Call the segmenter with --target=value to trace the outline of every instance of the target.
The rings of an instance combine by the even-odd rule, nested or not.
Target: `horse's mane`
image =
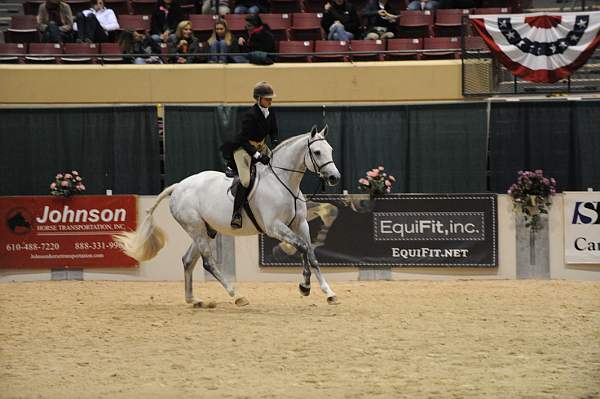
[[[311,133],[309,131],[308,133],[302,134],[295,136],[289,138],[283,141],[273,150],[273,154],[275,154],[281,150],[286,148],[296,143],[302,139],[307,139],[308,137]]]

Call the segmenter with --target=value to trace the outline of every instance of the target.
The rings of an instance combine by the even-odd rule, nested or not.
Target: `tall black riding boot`
[[[233,213],[230,225],[234,229],[240,229],[242,226],[242,220],[241,211],[244,204],[246,200],[247,189],[241,184],[239,184],[235,197],[234,202]]]

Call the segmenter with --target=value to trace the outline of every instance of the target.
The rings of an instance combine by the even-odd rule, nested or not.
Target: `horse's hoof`
[[[191,304],[195,303],[195,302],[194,298],[187,298],[185,299],[186,303]]]
[[[216,302],[212,301],[206,302],[201,301],[197,301],[193,303],[193,307],[196,308],[198,308],[211,309],[216,307]]]
[[[299,284],[299,289],[300,293],[304,296],[309,296],[310,294],[311,289],[310,287],[306,287],[301,284]]]
[[[240,306],[245,306],[249,305],[249,301],[244,297],[240,297],[236,299],[235,302],[236,305],[242,307]]]
[[[333,305],[337,305],[341,303],[338,301],[336,295],[327,298],[327,300],[328,304]]]

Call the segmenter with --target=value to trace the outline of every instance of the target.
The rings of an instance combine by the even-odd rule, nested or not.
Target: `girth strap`
[[[251,209],[247,200],[246,201],[244,204],[244,208],[248,216],[254,225],[257,230],[262,234],[264,234],[264,232],[258,223]]]

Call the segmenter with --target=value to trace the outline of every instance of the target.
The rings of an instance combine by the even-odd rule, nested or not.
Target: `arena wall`
[[[507,195],[498,195],[498,219],[499,267],[492,268],[392,268],[391,279],[396,280],[508,279],[515,279],[517,275],[517,260],[516,225],[510,199]],[[167,201],[159,205],[155,213],[156,222],[165,230],[168,240],[166,247],[151,261],[141,263],[140,267],[133,269],[102,269],[86,268],[83,273],[84,280],[175,281],[184,279],[181,259],[191,240],[169,214]],[[578,266],[564,264],[564,252],[563,199],[562,195],[556,195],[549,216],[550,279],[584,280],[600,280],[600,265]],[[258,237],[235,237],[235,280],[242,282],[294,282],[299,280],[301,273],[300,268],[260,268],[258,262]],[[0,282],[43,280],[51,280],[50,270],[1,270],[0,275]],[[322,268],[330,281],[351,281],[360,279],[359,269],[355,267],[341,268]],[[155,200],[155,196],[140,196],[138,204],[138,219],[142,217]],[[194,276],[195,281],[205,281],[205,275],[201,265],[197,265]]]
[[[249,94],[256,81],[267,80],[277,88],[277,103],[312,103],[335,102],[349,103],[415,101],[445,101],[462,100],[461,83],[461,60],[433,60],[427,61],[363,62],[359,63],[313,63],[308,68],[306,64],[275,64],[268,67],[236,64],[174,65],[147,65],[142,68],[134,65],[0,65],[0,104],[45,104],[156,103],[246,103],[252,100]]]

